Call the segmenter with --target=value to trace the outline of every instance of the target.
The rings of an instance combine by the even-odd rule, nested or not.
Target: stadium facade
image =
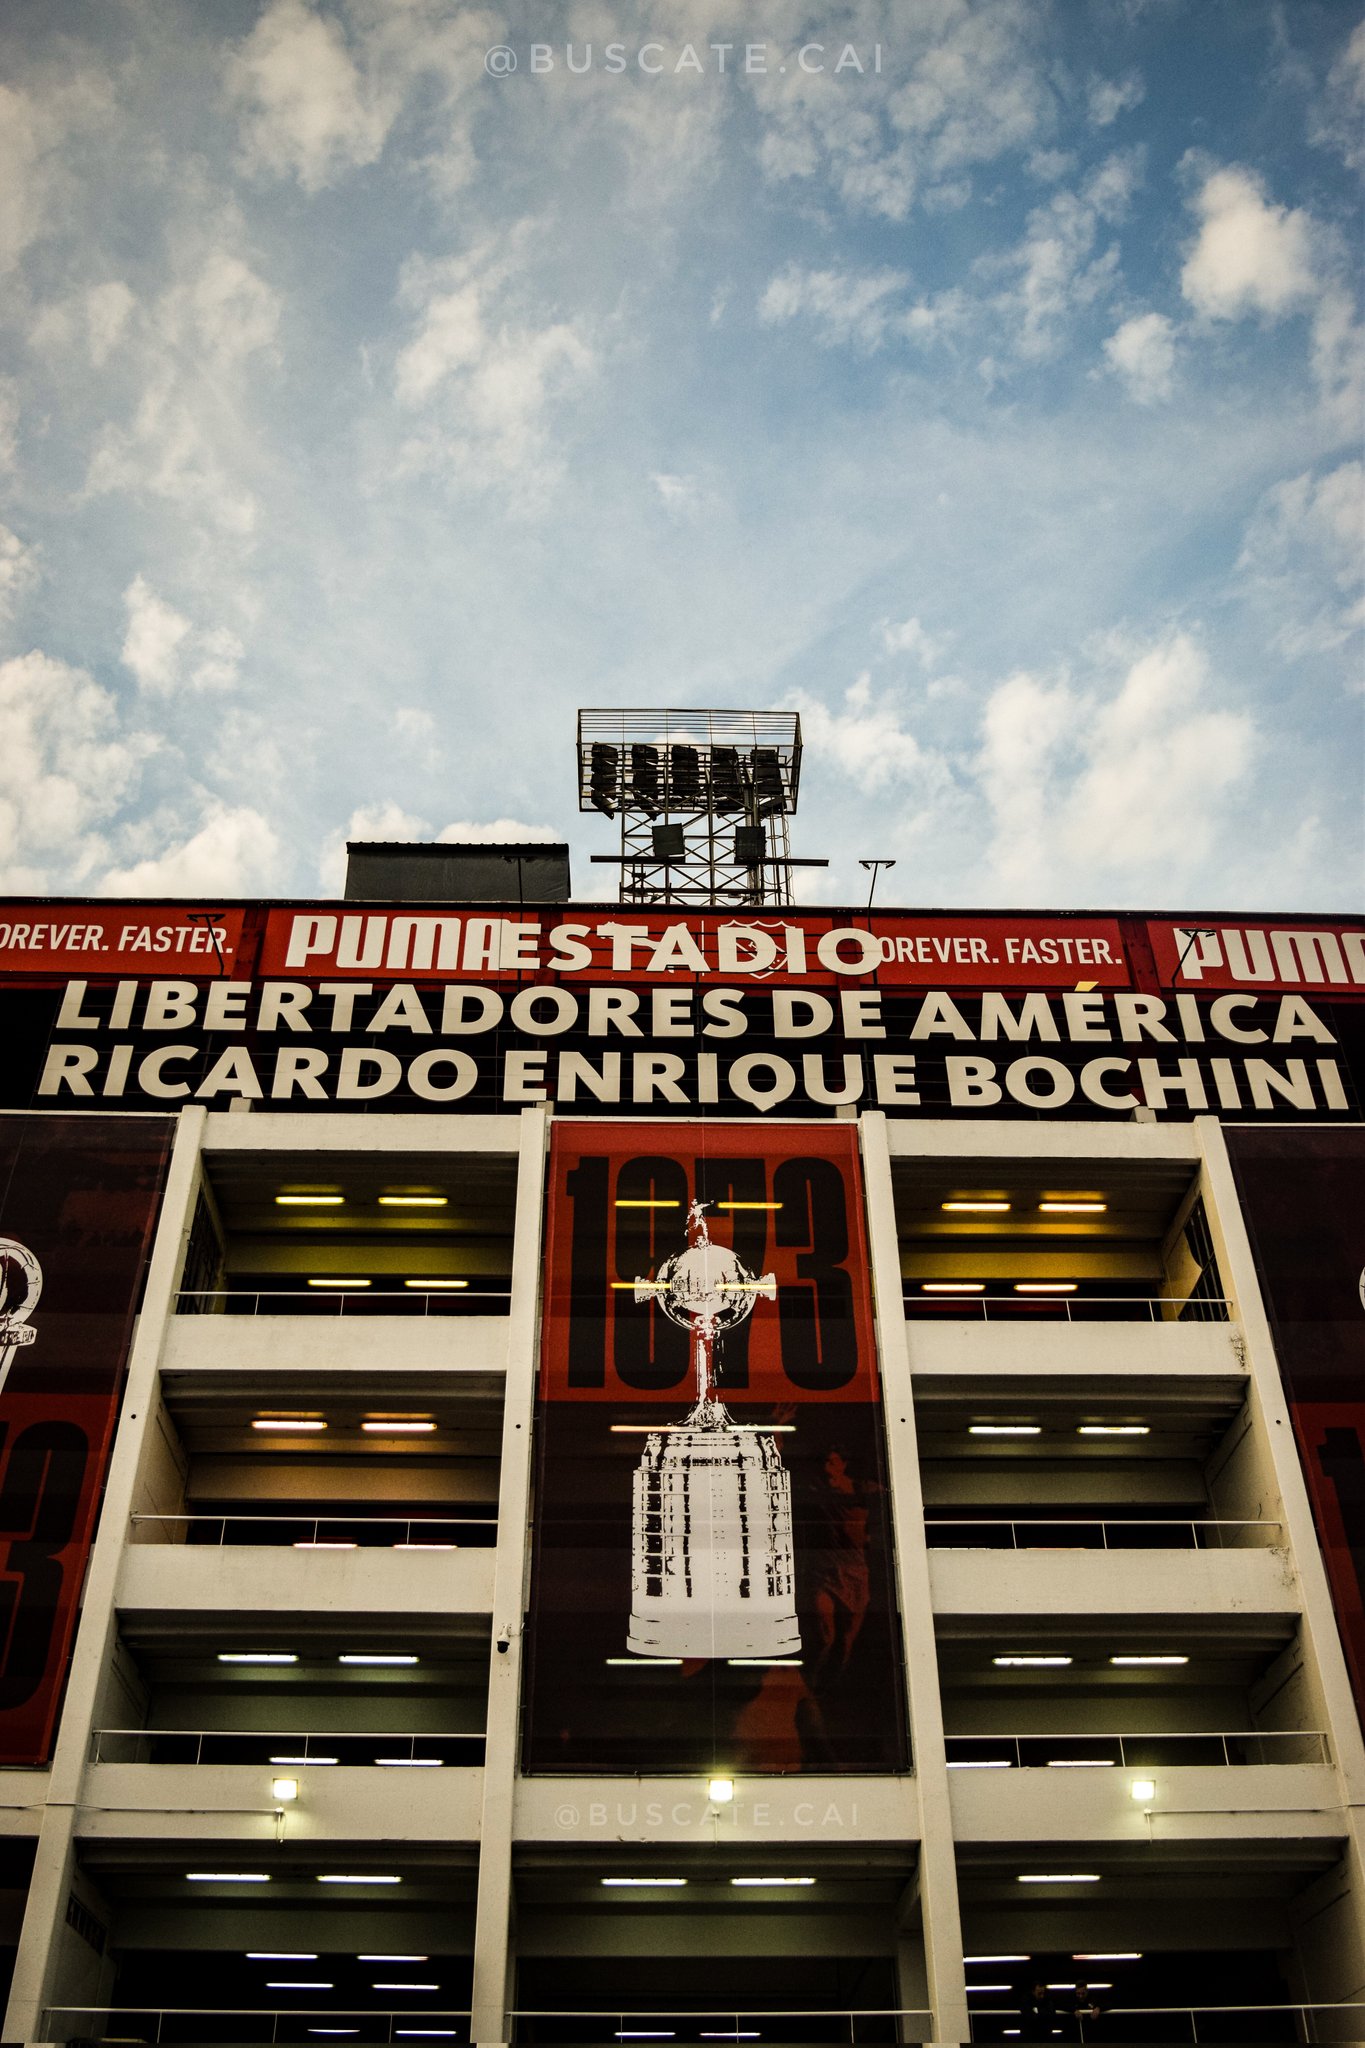
[[[831,2041],[1365,2040],[1363,1343],[1365,925],[1294,917],[736,910],[531,902],[11,903],[0,907],[0,1499],[5,1624],[0,1709],[7,2041]],[[1086,1982],[1103,2017],[1066,2018]]]

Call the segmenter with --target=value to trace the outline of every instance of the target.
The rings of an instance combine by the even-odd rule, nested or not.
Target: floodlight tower
[[[796,859],[790,853],[788,820],[797,807],[802,748],[799,716],[795,713],[674,710],[580,710],[577,735],[580,809],[620,820],[620,855],[593,855],[594,862],[622,867],[622,900],[640,904],[681,903],[717,907],[783,905],[791,903],[791,868],[828,862]]]

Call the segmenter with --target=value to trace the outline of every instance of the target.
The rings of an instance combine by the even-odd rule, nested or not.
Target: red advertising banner
[[[1332,921],[1236,924],[1193,917],[1185,924],[1148,921],[1146,926],[1161,986],[1179,990],[1316,991],[1323,996],[1365,994],[1365,927]]]
[[[670,977],[827,985],[874,977],[886,986],[974,987],[1128,987],[1130,978],[1118,920],[1056,915],[1007,917],[778,913],[753,918],[715,913],[573,909],[512,914],[481,909],[356,909],[327,906],[270,912],[258,964],[262,974],[336,978],[482,980],[515,974],[601,981]]]
[[[74,904],[0,903],[0,970],[27,975],[68,974],[92,976],[194,974],[230,973],[240,948],[244,913],[241,909],[213,912],[195,906]]]
[[[1359,1221],[1365,1214],[1365,1127],[1262,1129],[1239,1125],[1228,1128],[1227,1141],[1254,1252],[1358,1707],[1365,1717],[1365,1298]]]
[[[581,1125],[554,1128],[540,1387],[538,1508],[525,1722],[525,1767],[532,1772],[866,1771],[904,1768],[905,1739],[894,1605],[890,1598],[889,1514],[856,1135],[850,1127]]]
[[[49,1115],[0,1115],[0,1765],[34,1765],[48,1760],[116,1416],[134,1311],[169,1154],[171,1123],[165,1117],[102,1119]]]

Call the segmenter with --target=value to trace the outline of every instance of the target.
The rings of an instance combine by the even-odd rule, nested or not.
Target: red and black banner
[[[651,1125],[557,1125],[552,1150],[538,1432],[538,1502],[525,1721],[525,1769],[561,1773],[884,1772],[907,1766],[900,1651],[891,1588],[890,1516],[856,1136],[851,1126]]]
[[[119,1401],[129,1341],[169,1154],[172,1124],[166,1117],[91,1118],[38,1114],[0,1116],[0,1765],[35,1765],[48,1760]]]
[[[1365,1128],[1262,1129],[1236,1125],[1225,1133],[1269,1317],[1358,1706],[1365,1717],[1365,1272]]]

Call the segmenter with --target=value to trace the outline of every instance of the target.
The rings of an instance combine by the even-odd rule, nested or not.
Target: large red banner
[[[116,1416],[130,1332],[168,1156],[172,1123],[165,1117],[125,1117],[107,1120],[50,1115],[0,1115],[0,1765],[36,1765],[48,1760]]]
[[[1315,991],[1336,996],[1365,994],[1365,927],[1331,920],[1237,923],[1192,915],[1186,923],[1148,922],[1147,931],[1161,985],[1177,990]]]
[[[68,974],[94,977],[232,973],[242,944],[243,910],[210,911],[195,905],[116,905],[0,902],[0,970],[27,975]]]
[[[850,1127],[578,1125],[553,1133],[539,1418],[539,1488],[525,1743],[529,1771],[863,1771],[904,1767],[904,1726],[890,1574],[889,1515],[856,1134]]]

